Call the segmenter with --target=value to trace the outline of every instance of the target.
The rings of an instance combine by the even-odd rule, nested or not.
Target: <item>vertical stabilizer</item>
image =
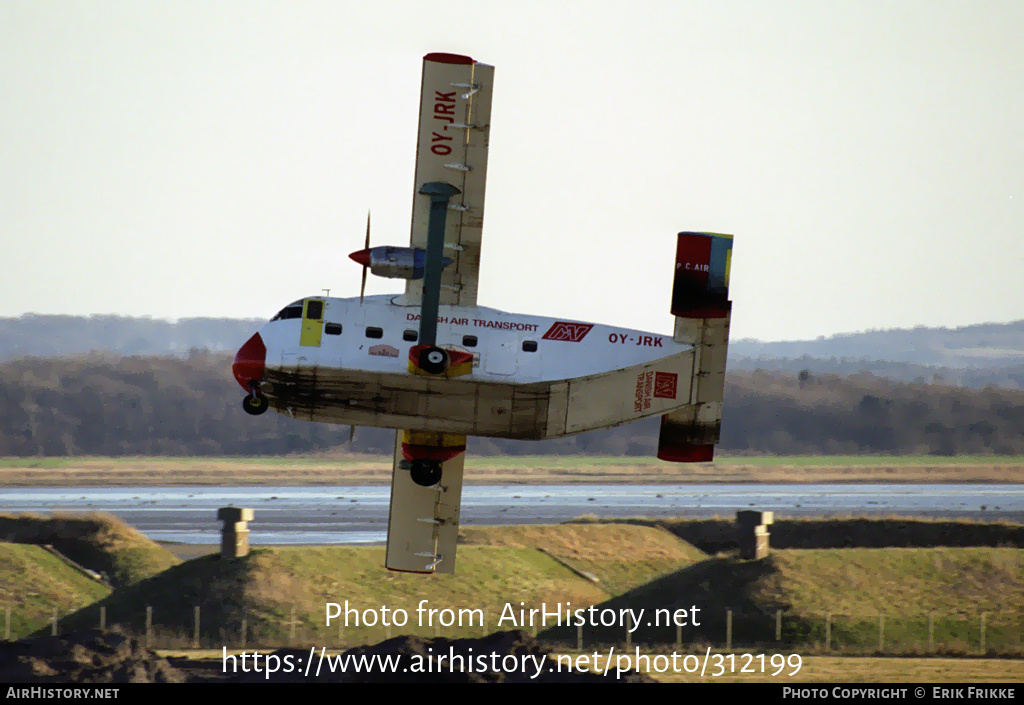
[[[728,298],[729,273],[731,262],[732,236],[712,233],[682,232],[678,237],[671,310],[675,318],[674,341],[694,345],[694,358],[690,400],[689,404],[663,416],[659,438],[658,458],[678,462],[710,462],[713,458],[714,445],[719,441],[731,304]]]

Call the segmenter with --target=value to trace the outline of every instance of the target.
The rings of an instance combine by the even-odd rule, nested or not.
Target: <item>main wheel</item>
[[[243,400],[243,408],[249,415],[259,415],[263,413],[268,409],[269,405],[267,397],[261,394],[247,395]]]
[[[441,480],[442,474],[442,462],[434,460],[413,460],[411,464],[410,474],[413,481],[418,485],[428,487],[435,485]]]
[[[441,374],[448,368],[449,362],[449,355],[447,351],[441,348],[434,346],[430,346],[420,352],[419,361],[419,365],[421,369],[431,374]]]

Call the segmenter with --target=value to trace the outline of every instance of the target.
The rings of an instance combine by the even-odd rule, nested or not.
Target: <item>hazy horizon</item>
[[[1024,324],[1024,319],[1009,321],[987,321],[959,326],[918,326],[870,329],[855,331],[840,331],[826,335],[821,335],[811,338],[770,340],[748,337],[739,338],[733,335],[730,339],[731,343],[749,342],[768,343],[789,343],[810,342],[837,337],[903,331],[912,331],[916,329],[945,330],[955,330],[983,326],[1011,326],[1015,324]],[[16,320],[20,318],[36,316],[42,317],[47,316],[100,317],[106,316],[146,320],[171,324],[177,324],[183,321],[201,319],[226,319],[240,321],[253,321],[255,325],[262,325],[267,319],[256,317],[209,316],[181,316],[174,318],[153,316],[145,314],[137,315],[110,313],[89,313],[81,314],[59,313],[46,313],[30,311],[12,316],[0,316],[0,320]]]

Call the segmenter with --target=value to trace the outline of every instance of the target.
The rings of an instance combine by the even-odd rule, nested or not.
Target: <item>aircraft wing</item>
[[[454,573],[465,455],[464,451],[443,462],[441,480],[438,484],[429,487],[416,484],[406,468],[402,445],[404,431],[399,430],[396,435],[385,566],[391,570],[422,573]],[[449,441],[465,443],[465,437],[449,436]]]
[[[461,192],[450,199],[446,224],[444,256],[454,261],[442,271],[440,305],[476,306],[490,119],[490,113],[494,67],[460,55],[433,53],[424,56],[417,150],[411,237],[411,246],[426,250],[430,199],[418,193],[422,185],[431,182],[444,182],[454,186]],[[407,281],[405,298],[407,304],[420,304],[423,279]]]

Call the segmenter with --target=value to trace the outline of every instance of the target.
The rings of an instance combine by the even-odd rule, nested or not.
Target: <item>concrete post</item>
[[[224,523],[222,531],[221,550],[221,558],[232,559],[246,556],[249,551],[249,532],[247,524],[254,519],[254,512],[252,508],[224,507],[218,510],[217,518]]]
[[[736,515],[736,521],[739,527],[739,542],[741,559],[760,559],[766,557],[769,552],[769,536],[768,525],[773,524],[773,512],[765,512],[750,510],[739,510]]]

